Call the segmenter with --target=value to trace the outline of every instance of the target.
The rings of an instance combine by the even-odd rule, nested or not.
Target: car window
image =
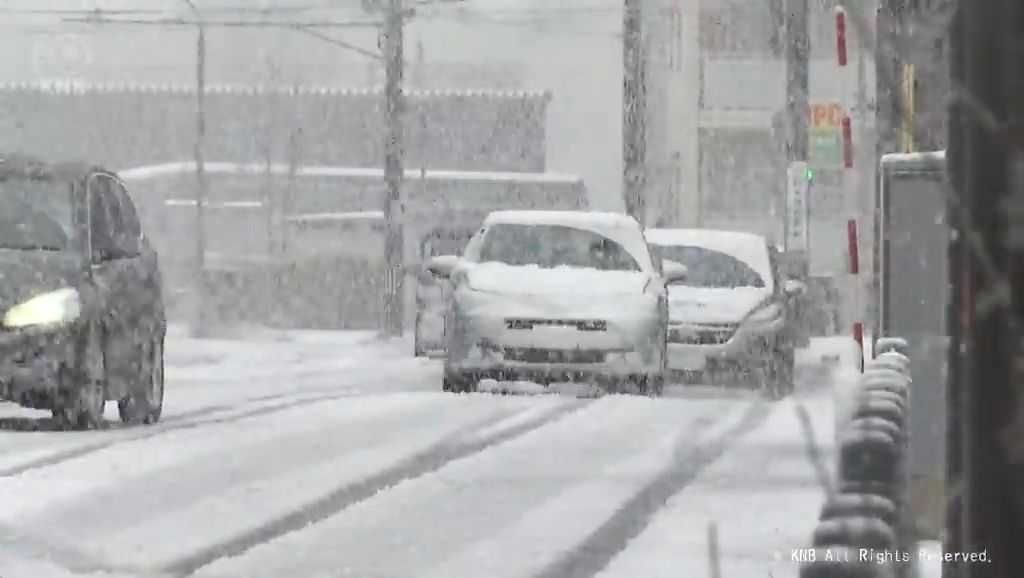
[[[471,237],[464,250],[463,254],[463,258],[468,261],[474,262],[479,259],[479,253],[483,238],[487,229],[481,228]]]
[[[135,206],[124,187],[115,179],[108,177],[101,177],[108,181],[112,197],[116,199],[115,240],[118,246],[126,255],[132,256],[139,255],[141,248],[141,226]]]
[[[64,250],[69,248],[74,235],[74,206],[71,183],[61,180],[39,179],[5,179],[0,182],[0,248],[26,250]]]
[[[92,248],[94,252],[110,252],[116,248],[115,236],[116,210],[116,200],[113,196],[110,186],[111,180],[99,175],[95,175],[89,179],[88,189],[89,203],[89,225]]]
[[[489,227],[482,240],[478,260],[482,262],[498,262],[516,266],[533,265],[545,268],[553,268],[562,266],[624,271],[641,271],[640,266],[622,245],[597,233],[571,227],[552,225],[498,224]]]
[[[686,280],[675,284],[706,288],[765,287],[765,280],[751,267],[738,259],[727,254],[699,247],[651,245],[652,252],[658,255],[657,259],[675,261],[687,267]]]

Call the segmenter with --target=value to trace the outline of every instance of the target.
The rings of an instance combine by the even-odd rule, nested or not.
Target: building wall
[[[0,148],[48,158],[84,158],[117,169],[191,160],[196,139],[196,93],[190,86],[168,87],[150,85],[94,86],[83,88],[48,88],[44,86],[0,86],[0,115],[18,122],[0,134]],[[377,167],[384,165],[385,117],[379,92],[335,89],[271,90],[210,86],[205,98],[206,124],[203,156],[210,162],[296,162],[302,165]],[[412,92],[408,95],[406,120],[406,166],[412,168],[442,167],[447,170],[544,172],[545,168],[544,118],[548,97],[545,93],[469,93]],[[516,131],[503,130],[512,124]]]
[[[458,4],[416,5],[417,15],[409,21],[406,31],[407,80],[410,87],[452,89],[548,90],[553,96],[547,113],[547,170],[582,175],[592,191],[595,208],[621,210],[621,123],[622,81],[621,8],[605,0],[467,0]],[[193,28],[107,25],[58,26],[54,19],[32,18],[33,26],[25,29],[27,17],[18,17],[19,29],[5,23],[0,40],[0,82],[13,83],[60,79],[96,82],[184,84],[194,82],[196,33]],[[227,84],[373,86],[383,82],[381,63],[363,53],[378,53],[376,28],[349,27],[318,30],[359,49],[344,48],[291,30],[210,28],[208,32],[208,81]],[[310,22],[370,22],[380,16],[364,9],[362,0],[339,0],[326,9],[274,14],[271,18]],[[189,16],[181,0],[49,0],[48,9],[115,8],[167,9],[170,16]],[[236,0],[194,0],[217,18],[238,17],[213,11],[247,4]],[[307,0],[260,0],[251,6],[311,6]],[[34,0],[10,0],[4,6],[34,8]]]
[[[690,223],[755,231],[781,239],[784,225],[786,157],[784,135],[778,130],[786,104],[786,64],[781,50],[784,46],[782,2],[778,0],[756,5],[738,0],[694,0],[700,2],[700,120],[701,178],[695,201],[698,216]],[[854,109],[855,166],[864,171],[852,187],[823,178],[813,185],[811,201],[811,270],[840,275],[847,268],[845,219],[856,217],[865,225],[871,224],[866,212],[873,194],[874,118],[870,108]],[[811,0],[811,54],[809,88],[811,103],[840,102],[851,107],[857,100],[858,87],[863,88],[869,106],[874,94],[874,58],[858,49],[856,33],[850,31],[850,65],[844,76],[836,63],[833,5],[823,0]],[[869,229],[864,226],[861,255],[867,255]],[[858,76],[858,61],[864,57],[863,83]],[[830,167],[817,167],[824,177]]]

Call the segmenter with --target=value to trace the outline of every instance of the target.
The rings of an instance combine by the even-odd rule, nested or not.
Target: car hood
[[[651,314],[657,303],[657,298],[643,291],[651,276],[641,272],[602,271],[570,268],[543,269],[536,267],[518,267],[493,264],[472,267],[467,273],[467,278],[461,287],[471,290],[463,295],[463,303],[468,309],[497,316],[560,319],[628,319]]]
[[[548,269],[532,266],[511,266],[493,263],[488,263],[474,266],[467,270],[467,284],[472,290],[511,296],[533,296],[604,297],[626,295],[640,295],[651,278],[650,274],[637,271],[602,271],[594,269],[563,267]]]
[[[762,303],[772,295],[771,291],[765,288],[742,287],[738,288],[703,288],[679,286],[669,286],[669,300],[670,318],[672,322],[693,323],[738,323]]]
[[[57,253],[0,249],[0,312],[40,294],[66,287],[79,287],[84,276],[80,260],[66,253]]]

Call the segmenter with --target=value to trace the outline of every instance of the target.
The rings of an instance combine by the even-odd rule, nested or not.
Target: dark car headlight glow
[[[47,326],[58,326],[76,321],[81,314],[81,302],[79,294],[75,289],[65,288],[39,295],[9,309],[3,316],[3,326],[10,329],[19,329],[28,327]]]

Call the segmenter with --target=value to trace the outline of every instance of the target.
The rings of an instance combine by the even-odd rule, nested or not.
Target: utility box
[[[951,294],[949,275],[950,246],[953,232],[949,220],[948,187],[944,152],[884,155],[880,163],[881,182],[878,211],[877,251],[878,259],[878,314],[872,334],[876,337],[902,337],[908,341],[912,378],[910,409],[910,515],[924,538],[938,538],[945,525],[945,481],[948,369],[950,330],[947,318]]]

